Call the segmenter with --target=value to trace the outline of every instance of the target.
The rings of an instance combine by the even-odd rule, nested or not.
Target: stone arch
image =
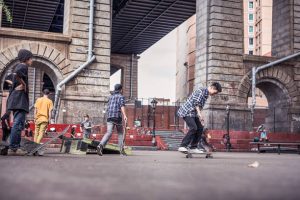
[[[44,73],[48,75],[52,82],[55,87],[63,78],[67,71],[70,67],[70,61],[66,58],[64,54],[55,48],[49,45],[32,42],[33,43],[23,43],[11,46],[0,51],[0,85],[2,90],[5,77],[8,71],[13,70],[14,68],[19,62],[17,59],[18,50],[23,49],[27,49],[33,53],[33,60],[32,71],[34,68],[40,70],[40,73]],[[33,87],[38,89],[34,90],[35,98],[32,98],[31,101],[34,101],[38,95],[40,95],[42,89],[42,85]],[[5,94],[2,99],[1,104],[5,101],[7,94]]]
[[[41,43],[33,42],[31,43],[24,43],[16,45],[11,46],[6,48],[0,52],[0,71],[1,75],[4,69],[8,66],[9,66],[15,62],[17,62],[16,57],[17,59],[18,51],[21,49],[27,49],[31,51],[33,53],[34,57],[43,60],[43,62],[47,62],[54,66],[59,70],[61,74],[65,74],[67,73],[66,69],[70,66],[71,62],[66,58],[64,54],[55,48],[49,45],[48,45]]]
[[[291,76],[287,72],[286,68],[278,66],[271,68],[265,69],[259,72],[256,76],[256,87],[260,89],[266,96],[269,104],[268,108],[266,109],[265,124],[271,131],[280,132],[288,132],[293,131],[293,127],[291,118],[292,116],[291,110],[292,110],[294,104],[297,100],[298,89]],[[251,91],[251,70],[243,78],[238,88],[238,96],[243,104],[248,107],[247,102],[249,94]]]
[[[299,92],[297,87],[294,83],[293,79],[290,75],[286,73],[286,71],[278,66],[279,67],[273,67],[265,69],[256,74],[257,83],[268,80],[271,82],[272,79],[272,82],[286,91],[290,98],[291,102],[296,102],[296,97],[298,92]],[[251,71],[249,71],[242,79],[237,91],[237,95],[239,98],[241,102],[246,102],[248,97],[249,91],[250,91],[252,86],[251,78]]]

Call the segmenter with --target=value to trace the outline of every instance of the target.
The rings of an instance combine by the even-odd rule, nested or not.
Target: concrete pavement
[[[53,200],[64,199],[76,200],[91,199],[99,199],[103,200],[112,199],[145,199],[149,200],[158,199],[223,199],[273,199],[300,199],[300,178],[299,174],[300,164],[300,156],[296,154],[282,154],[230,153],[216,153],[214,159],[205,159],[203,156],[187,160],[184,155],[177,152],[163,151],[135,151],[133,156],[123,157],[116,155],[105,155],[101,157],[94,155],[85,155],[47,154],[42,157],[0,157],[0,200],[24,200],[49,199]],[[247,164],[257,161],[261,164],[258,168],[249,168]]]

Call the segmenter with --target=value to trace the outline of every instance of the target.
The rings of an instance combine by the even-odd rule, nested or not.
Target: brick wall
[[[93,118],[95,122],[100,123],[103,119],[103,114],[104,104],[106,101],[109,94],[110,59],[110,48],[111,26],[111,0],[95,0],[94,34],[93,47],[93,53],[96,57],[96,61],[88,67],[73,80],[68,83],[63,93],[62,101],[60,107],[66,109],[65,113],[60,112],[59,120],[70,122],[68,123],[76,122],[79,117],[81,120],[84,113],[88,113]],[[69,46],[69,57],[71,64],[67,71],[67,75],[87,60],[88,36],[89,8],[89,0],[74,0],[65,5],[70,7],[66,8],[66,12],[69,12],[69,19],[64,20],[70,23],[66,25],[68,28],[68,34],[70,34],[72,38],[72,42]]]
[[[156,125],[156,129],[159,130],[175,130],[176,126],[177,125],[182,128],[183,126],[183,121],[181,118],[177,123],[176,118],[176,107],[174,106],[157,106],[155,115]],[[135,126],[134,125],[134,120],[141,120],[141,124],[144,128],[145,127],[153,128],[153,117],[152,110],[151,106],[143,105],[143,106],[139,108],[135,108],[134,106],[130,105],[126,106],[128,118],[128,125],[131,127]]]

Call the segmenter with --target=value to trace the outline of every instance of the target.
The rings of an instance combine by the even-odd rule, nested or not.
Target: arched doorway
[[[60,72],[56,66],[50,61],[38,56],[34,56],[32,66],[28,68],[28,72],[29,94],[29,100],[30,112],[28,116],[27,114],[27,119],[32,120],[33,116],[34,104],[36,99],[42,96],[43,89],[50,89],[50,98],[54,101],[55,90],[56,86],[61,79],[62,81],[62,76]],[[9,88],[5,80],[8,75],[11,74],[18,63],[18,61],[12,61],[1,73],[0,81],[2,93],[2,105],[1,114],[4,114],[6,111],[6,104]]]
[[[287,90],[282,83],[274,79],[263,78],[257,82],[256,86],[258,90],[256,97],[257,104],[256,105],[254,115],[254,126],[256,127],[261,124],[265,124],[265,125],[269,132],[290,132],[291,129],[289,109],[290,105],[290,98]],[[248,105],[251,106],[251,99],[248,98]],[[248,97],[251,98],[249,93]],[[261,93],[261,95],[257,94]]]

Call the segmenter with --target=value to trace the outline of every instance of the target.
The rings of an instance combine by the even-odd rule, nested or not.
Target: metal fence
[[[170,100],[156,98],[157,102],[156,108],[154,113],[152,102],[153,98],[146,99],[137,99],[127,105],[127,109],[129,125],[135,125],[136,122],[140,123],[140,127],[153,128],[154,117],[155,117],[156,127],[158,129],[168,129],[177,130],[183,127],[183,120],[177,116],[177,112],[181,104],[168,101]]]
[[[256,107],[254,113],[254,128],[259,126],[261,124],[265,124],[265,126],[268,130],[270,132],[274,132],[272,133],[279,132],[290,132],[291,128],[292,117],[290,113],[290,108],[286,106],[275,106],[273,107]]]

